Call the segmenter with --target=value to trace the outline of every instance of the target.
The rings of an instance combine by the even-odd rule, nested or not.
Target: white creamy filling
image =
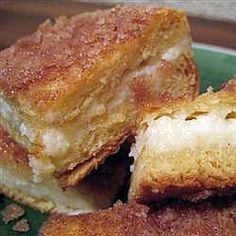
[[[186,39],[188,38],[183,38],[182,40],[172,47],[166,50],[163,54],[161,58],[162,60],[171,61],[175,60],[176,59],[183,53],[186,48],[188,48],[189,42],[190,41]]]
[[[54,202],[55,208],[58,213],[75,214],[90,212],[97,210],[101,207],[101,202],[97,202],[86,194],[86,192],[82,193],[78,190],[71,188],[64,191],[53,181],[49,180],[45,183],[33,183],[26,180],[22,177],[15,174],[9,172],[6,168],[0,167],[0,189],[1,185],[6,187],[14,191],[19,191],[27,197],[31,197],[37,200],[44,200]]]
[[[58,130],[54,128],[49,128],[43,133],[42,138],[42,143],[44,146],[44,154],[53,157],[60,157],[66,154],[67,151],[70,145],[70,144],[66,138],[63,134],[63,133]]]
[[[212,112],[204,115],[200,115],[196,117],[196,119],[189,120],[185,120],[186,115],[180,114],[176,117],[172,118],[167,116],[163,116],[158,119],[151,119],[146,122],[148,126],[146,130],[142,130],[136,138],[136,144],[133,145],[130,155],[137,157],[141,154],[141,151],[145,148],[151,153],[155,154],[174,151],[176,152],[182,150],[186,148],[196,148],[206,146],[212,146],[217,145],[226,146],[230,145],[236,147],[236,119],[224,119],[229,112],[230,111],[220,112],[222,113]]]

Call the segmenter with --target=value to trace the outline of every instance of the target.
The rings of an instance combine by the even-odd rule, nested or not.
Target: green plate
[[[229,79],[234,75],[236,75],[236,51],[221,48],[207,45],[199,44],[194,44],[194,51],[196,62],[199,68],[201,76],[201,92],[205,92],[208,86],[212,86],[216,90],[225,82]],[[35,236],[43,222],[47,219],[48,215],[47,214],[43,214],[35,210],[28,207],[24,207],[26,214],[24,217],[29,221],[30,227],[30,231],[26,233],[17,233],[12,230],[12,228],[16,222],[15,220],[6,226],[0,217],[0,236]],[[0,197],[0,210],[12,202],[10,199],[4,197]]]
[[[205,92],[208,87],[211,86],[216,90],[218,90],[222,84],[230,79],[234,75],[236,75],[236,51],[232,50],[204,44],[194,43],[194,51],[195,59],[200,71],[201,79],[201,92]]]

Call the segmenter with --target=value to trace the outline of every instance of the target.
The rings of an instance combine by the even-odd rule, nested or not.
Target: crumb
[[[214,90],[212,86],[209,86],[207,89],[207,93],[211,93],[215,91]]]
[[[11,204],[7,206],[6,205],[5,210],[4,208],[1,212],[2,217],[3,215],[3,220],[5,224],[7,224],[11,221],[17,219],[25,214],[25,211],[19,206],[15,204]]]
[[[30,229],[28,221],[25,219],[21,219],[23,220],[18,221],[13,228],[14,231],[21,232],[28,232]]]

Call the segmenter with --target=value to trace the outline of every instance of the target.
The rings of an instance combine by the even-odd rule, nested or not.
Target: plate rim
[[[222,47],[211,44],[200,43],[198,42],[193,42],[192,45],[193,49],[198,49],[207,50],[212,52],[216,52],[229,55],[236,57],[236,50],[229,48]]]

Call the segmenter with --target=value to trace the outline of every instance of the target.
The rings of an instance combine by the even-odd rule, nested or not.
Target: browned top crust
[[[155,235],[147,220],[147,215],[149,208],[141,205],[133,204],[123,204],[119,203],[114,206],[116,207],[98,211],[93,214],[87,214],[75,216],[54,215],[50,218],[48,223],[43,226],[39,235],[44,236],[63,236],[78,236],[82,235],[93,236],[97,235],[104,236],[112,236],[110,235],[123,236],[128,235],[130,236]]]
[[[235,200],[231,202],[230,198],[219,198],[211,201],[207,201],[196,204],[192,204],[184,202],[177,204],[171,204],[158,210],[152,208],[148,217],[149,224],[154,228],[156,235],[163,236],[193,236],[197,235],[206,236],[204,235],[213,236],[234,236],[236,232],[236,207]]]
[[[42,111],[54,104],[56,100],[72,96],[75,92],[82,95],[91,90],[94,86],[92,81],[88,84],[89,73],[92,73],[99,68],[95,65],[109,55],[112,57],[114,50],[121,46],[123,51],[126,50],[125,46],[129,45],[137,39],[149,32],[150,25],[157,27],[161,22],[170,21],[174,24],[180,22],[187,21],[184,14],[175,10],[165,8],[132,6],[119,6],[112,9],[79,15],[73,17],[69,19],[65,17],[58,17],[53,24],[48,20],[42,24],[36,32],[31,35],[21,39],[9,48],[0,53],[0,90],[15,103],[21,106],[25,105],[37,112]]]
[[[231,236],[235,235],[236,229],[236,202],[229,199],[218,199],[218,200],[203,202],[199,204],[173,203],[160,208],[144,206],[133,203],[129,204],[118,204],[114,207],[106,210],[101,210],[94,213],[75,216],[54,215],[49,218],[49,221],[44,224],[40,231],[40,236],[78,236],[82,235],[93,236],[97,235],[104,236],[116,235],[120,236],[145,235],[149,236],[154,235],[159,236],[163,235],[176,236],[208,235],[213,236]]]

